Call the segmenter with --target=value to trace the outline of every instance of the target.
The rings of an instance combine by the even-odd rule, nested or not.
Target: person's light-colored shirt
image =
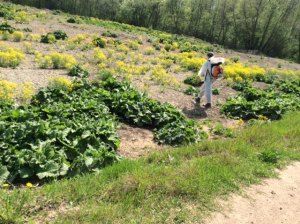
[[[211,71],[211,65],[209,61],[206,61],[201,68],[198,73],[199,78],[200,77],[205,75],[208,70],[210,73],[211,73],[210,69]]]

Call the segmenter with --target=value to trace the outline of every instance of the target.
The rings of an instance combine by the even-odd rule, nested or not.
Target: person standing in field
[[[205,62],[201,68],[198,73],[198,76],[199,78],[204,75],[204,83],[201,88],[200,92],[198,96],[195,100],[197,104],[200,104],[201,99],[205,94],[206,100],[206,104],[204,104],[205,109],[206,108],[210,108],[211,107],[212,97],[212,85],[215,81],[216,79],[211,76],[211,64],[209,60],[210,58],[214,56],[214,54],[213,52],[209,52],[207,53],[208,61]]]

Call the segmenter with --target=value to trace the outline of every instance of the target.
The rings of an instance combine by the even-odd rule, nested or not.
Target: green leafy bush
[[[197,96],[199,94],[200,90],[199,88],[196,88],[190,85],[189,84],[187,88],[184,92],[185,94],[190,95]]]
[[[246,88],[251,88],[252,86],[252,84],[247,80],[243,80],[245,81],[234,82],[232,86],[232,90],[233,89],[237,91],[242,91]]]
[[[275,92],[265,93],[267,92],[260,91],[255,88],[245,88],[243,92],[241,92],[234,96],[229,98],[227,102],[221,106],[221,112],[228,116],[236,119],[240,118],[245,119],[258,118],[261,114],[269,119],[274,120],[280,119],[283,114],[287,111],[292,110],[300,110],[300,99],[297,95],[293,94],[287,94]]]
[[[69,74],[69,75],[82,78],[86,78],[90,76],[90,73],[86,70],[85,70],[81,67],[79,65],[75,65],[70,69]]]
[[[63,31],[59,30],[55,31],[53,33],[54,37],[55,35],[56,40],[64,40],[68,38],[67,34]]]
[[[64,31],[58,30],[57,31],[51,32],[49,32],[45,35],[41,35],[41,42],[44,43],[54,43],[57,41],[55,40],[60,40],[60,39],[64,40],[69,37],[67,35]]]
[[[111,37],[116,38],[119,36],[117,34],[113,33],[110,31],[104,31],[102,34],[102,36]]]
[[[76,23],[76,19],[72,18],[70,18],[66,20],[68,21],[66,22],[71,23]]]
[[[224,127],[222,124],[220,124],[216,125],[213,129],[212,127],[211,132],[217,135],[228,137],[233,137],[235,134],[232,129]]]
[[[192,76],[187,77],[184,81],[185,84],[188,84],[194,86],[201,86],[204,82],[203,78],[202,77],[198,77],[198,75],[197,74],[193,74]]]
[[[259,159],[263,161],[264,162],[269,163],[276,164],[280,158],[279,154],[276,150],[269,148],[267,148],[265,149],[259,153]]]
[[[16,29],[10,25],[5,21],[3,21],[0,25],[0,31],[5,32],[6,31],[10,33],[11,35]]]
[[[213,89],[212,92],[213,95],[220,95],[220,91],[217,87],[216,89]]]
[[[53,10],[52,13],[54,15],[58,15],[62,14],[62,11],[60,10]]]
[[[189,120],[178,110],[168,103],[163,104],[157,101],[148,99],[145,94],[139,92],[126,81],[118,82],[113,78],[108,78],[107,80],[93,84],[84,79],[75,79],[70,90],[64,91],[53,86],[41,89],[32,99],[31,105],[17,106],[10,102],[0,105],[0,179],[1,183],[8,181],[12,183],[38,179],[46,179],[65,176],[73,176],[79,173],[88,172],[97,172],[103,167],[118,161],[119,157],[115,152],[118,148],[120,143],[116,129],[118,125],[117,117],[135,125],[155,129],[154,137],[155,141],[162,144],[176,145],[194,143],[208,136],[204,133],[199,132],[194,122]]]
[[[101,48],[105,48],[107,43],[108,42],[104,39],[100,37],[96,38],[91,42],[96,46]]]

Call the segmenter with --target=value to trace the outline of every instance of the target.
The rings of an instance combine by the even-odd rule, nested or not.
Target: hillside
[[[97,209],[102,209],[112,203],[110,209],[101,213],[107,223],[121,223],[125,220],[136,220],[145,213],[149,214],[142,223],[155,223],[159,222],[180,223],[181,219],[192,222],[203,215],[203,210],[212,210],[214,198],[239,190],[242,186],[257,182],[264,177],[276,176],[273,167],[283,167],[292,160],[299,160],[298,133],[297,125],[300,107],[300,64],[250,53],[237,52],[193,38],[93,18],[70,15],[59,11],[41,10],[18,5],[0,4],[4,17],[0,17],[0,67],[0,100],[1,105],[0,128],[0,182],[3,188],[8,187],[9,194],[0,194],[1,199],[10,201],[11,205],[22,197],[25,201],[20,206],[20,220],[41,222],[55,219],[57,209],[67,214],[60,221],[92,222],[100,219],[89,216],[85,219],[90,203],[95,203],[95,209],[91,212],[97,217]],[[212,108],[207,109],[193,102],[199,88],[192,76],[196,74],[206,60],[205,56],[210,50],[226,59],[224,66],[225,76],[213,85],[214,91]],[[26,183],[28,188],[35,186],[41,201],[25,189],[19,196],[16,186],[25,187]],[[0,207],[0,220],[14,219],[13,210],[2,211]],[[113,219],[110,214],[116,214],[119,207],[123,207],[127,200],[130,205]],[[193,213],[199,202],[203,207],[193,217],[185,218],[186,214]],[[173,210],[174,205],[185,208],[184,214]],[[82,216],[77,217],[78,206],[84,208]],[[157,202],[161,209],[151,206],[152,213],[147,206]],[[35,203],[35,208],[27,210],[31,201]],[[156,218],[152,215],[156,212],[161,214]],[[158,197],[161,193],[167,202]],[[77,177],[70,180],[63,177],[73,177]],[[80,186],[73,192],[73,186]],[[126,217],[127,211],[134,208]],[[95,201],[88,201],[95,197]]]

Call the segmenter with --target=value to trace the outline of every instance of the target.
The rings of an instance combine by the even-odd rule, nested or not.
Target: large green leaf
[[[0,165],[0,185],[4,184],[7,179],[9,175],[9,172],[5,166]]]

